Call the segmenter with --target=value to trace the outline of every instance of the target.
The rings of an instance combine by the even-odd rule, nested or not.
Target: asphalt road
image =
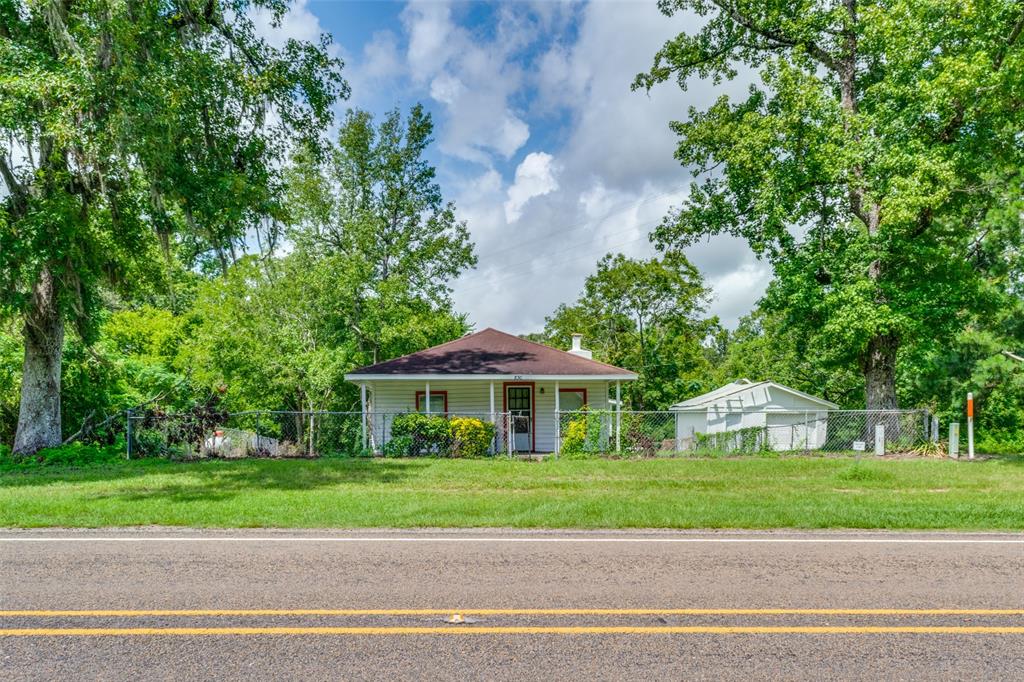
[[[447,531],[198,531],[185,528],[108,531],[0,531],[0,679],[533,679],[541,677],[571,679],[1024,679],[1024,535],[837,533],[754,533]],[[446,619],[458,612],[467,623],[449,624]]]

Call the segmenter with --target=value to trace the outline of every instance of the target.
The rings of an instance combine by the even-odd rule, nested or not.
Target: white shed
[[[676,436],[683,449],[693,449],[697,434],[711,434],[747,430],[761,429],[770,447],[775,450],[818,449],[825,445],[828,411],[839,409],[837,404],[771,381],[753,382],[747,379],[741,379],[704,394],[673,405],[669,409],[676,413]]]

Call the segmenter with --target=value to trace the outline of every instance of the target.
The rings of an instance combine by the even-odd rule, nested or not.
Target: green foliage
[[[454,417],[449,420],[452,440],[451,451],[451,457],[482,457],[488,455],[494,440],[496,429],[494,424],[472,417]]]
[[[382,449],[383,456],[391,458],[412,456],[414,453],[414,440],[412,435],[402,435],[396,436],[393,431],[391,439],[386,442]]]
[[[1011,0],[966,5],[952,0],[807,4],[742,0],[727,5],[699,0],[667,0],[660,5],[667,15],[693,11],[702,19],[661,47],[649,72],[638,76],[634,87],[647,88],[673,78],[684,90],[690,78],[733,79],[742,65],[760,76],[741,99],[723,96],[705,110],[690,109],[687,119],[670,124],[680,139],[675,157],[705,178],[692,184],[690,198],[665,219],[654,235],[661,248],[679,249],[715,233],[738,236],[773,264],[777,278],[765,299],[765,309],[780,316],[783,325],[807,336],[827,367],[859,369],[865,381],[868,407],[893,407],[896,403],[897,354],[900,348],[948,344],[964,329],[971,310],[996,310],[990,276],[1006,270],[996,257],[1012,230],[993,229],[993,222],[1018,225],[1010,240],[1020,246],[1019,215],[1005,209],[1020,200],[1024,150],[1018,135],[1024,127],[1020,73],[1024,70],[1020,4]]]
[[[655,418],[650,414],[638,413],[623,413],[621,417],[621,438],[623,450],[635,456],[644,457],[653,457],[662,450],[662,446],[667,440],[672,443],[671,450],[675,449],[675,417],[667,419]]]
[[[604,426],[608,415],[613,413],[586,409],[573,415],[562,429],[559,456],[568,459],[586,459],[596,456],[606,449],[607,437]]]
[[[892,482],[895,478],[890,471],[857,463],[836,473],[834,478],[838,481],[845,483],[853,482],[858,483],[871,483],[888,484]]]
[[[800,329],[786,323],[783,316],[759,308],[741,319],[736,330],[725,334],[723,340],[724,352],[713,374],[715,387],[743,377],[754,381],[771,380],[824,398],[849,409],[862,408],[864,399],[863,378],[856,363],[837,364],[827,359],[828,350],[822,347],[822,337],[808,335]]]
[[[60,439],[59,386],[42,380],[59,365],[65,322],[70,321],[83,348],[97,340],[104,306],[112,293],[131,299],[147,289],[162,288],[172,301],[183,270],[227,271],[229,260],[263,219],[283,215],[281,168],[288,152],[296,143],[318,153],[336,101],[349,92],[340,74],[341,62],[328,54],[327,42],[290,40],[279,49],[257,35],[249,10],[267,8],[279,19],[288,7],[286,0],[239,0],[196,7],[191,3],[129,3],[99,0],[85,3],[0,2],[0,137],[4,143],[0,166],[0,316],[23,319],[33,332],[24,350],[38,376],[28,378],[23,413],[34,416],[30,437],[18,447],[28,452]],[[81,377],[84,392],[111,379],[96,375],[105,369],[93,366],[94,374]]]
[[[694,433],[695,443],[695,454],[711,453],[716,454],[727,454],[731,456],[754,455],[777,455],[771,446],[767,427],[755,426],[714,433]]]
[[[6,325],[6,328],[0,326],[0,443],[8,444],[13,443],[18,413],[23,357],[23,351],[21,340],[12,329],[13,325]]]
[[[684,398],[714,388],[707,384],[711,352],[703,343],[718,330],[717,319],[701,319],[709,296],[699,273],[682,253],[670,252],[661,258],[634,260],[621,255],[607,255],[598,262],[596,272],[587,278],[583,291],[574,304],[560,306],[546,321],[544,333],[534,338],[555,347],[567,348],[573,333],[583,333],[585,344],[594,352],[595,359],[639,372],[639,380],[624,384],[624,400],[635,409],[663,409]]]
[[[430,115],[417,103],[404,119],[397,109],[388,113],[378,125],[367,111],[349,110],[343,122],[336,144],[325,162],[305,153],[298,155],[290,174],[290,205],[294,218],[290,233],[300,249],[317,255],[346,255],[350,267],[358,267],[367,294],[383,283],[401,283],[401,293],[440,305],[448,303],[449,281],[476,263],[466,224],[456,219],[454,202],[445,202],[436,179],[436,170],[425,157],[432,141],[433,123]],[[372,343],[373,336],[368,330],[365,339]]]
[[[133,441],[133,456],[140,457],[166,457],[173,453],[172,446],[167,442],[167,437],[161,430],[153,428],[140,428],[132,433]]]
[[[125,462],[125,444],[122,440],[109,445],[100,445],[73,443],[58,447],[41,449],[29,457],[14,458],[7,446],[0,446],[0,468],[26,469],[43,466],[83,467],[117,464]]]
[[[475,263],[465,224],[454,220],[454,205],[443,201],[433,167],[423,159],[433,133],[431,118],[416,106],[405,121],[394,111],[377,127],[366,112],[350,112],[326,158],[303,150],[288,171],[288,233],[296,249],[286,256],[240,258],[221,278],[199,286],[192,314],[194,336],[184,345],[180,364],[193,368],[197,383],[210,388],[226,386],[226,402],[232,409],[351,410],[358,406],[357,388],[342,378],[347,371],[456,338],[468,330],[464,318],[451,312],[448,281]]]
[[[934,459],[861,461],[857,467],[881,474],[852,474],[861,481],[836,478],[854,463],[845,458],[723,459],[670,459],[569,461],[551,460],[542,465],[502,458],[483,460],[422,459],[418,460],[212,460],[184,463],[142,460],[72,471],[54,466],[3,472],[0,476],[0,527],[115,527],[152,525],[235,528],[299,527],[312,528],[478,527],[563,528],[864,528],[998,530],[1019,533],[1024,524],[1020,492],[1024,487],[1024,458],[964,462]]]
[[[409,438],[407,455],[422,455],[445,456],[452,452],[453,435],[451,422],[445,416],[430,415],[419,413],[410,413],[396,416],[391,425],[391,438]]]
[[[125,410],[158,396],[166,407],[185,407],[190,401],[194,388],[176,365],[177,354],[188,331],[185,318],[143,304],[137,308],[101,313],[97,341],[89,346],[75,333],[66,340],[62,356],[62,412],[65,438],[84,428],[81,436],[91,441],[111,443],[115,434],[124,432],[124,422],[118,415]],[[17,420],[23,349],[19,333],[0,331],[0,442],[12,442]]]

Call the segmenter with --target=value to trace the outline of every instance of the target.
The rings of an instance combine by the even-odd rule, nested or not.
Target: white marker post
[[[881,423],[875,425],[875,439],[874,450],[876,456],[882,456],[885,452],[885,425]]]
[[[968,447],[968,459],[974,460],[974,448],[973,425],[974,412],[973,397],[973,393],[969,392],[967,396],[967,425]]]
[[[948,453],[951,458],[959,458],[959,439],[960,427],[959,423],[953,422],[955,423],[950,423],[949,428]]]

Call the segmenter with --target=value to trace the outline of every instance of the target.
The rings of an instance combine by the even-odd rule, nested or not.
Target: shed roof
[[[838,409],[839,405],[829,401],[783,385],[773,381],[767,381],[753,382],[748,379],[744,378],[720,387],[702,395],[674,404],[668,409],[683,411],[701,409],[714,405],[723,399],[740,392],[763,386],[768,386],[800,397],[828,409]]]
[[[345,376],[350,379],[381,378],[401,378],[407,375],[440,375],[448,377],[471,375],[582,376],[628,380],[635,379],[638,375],[627,370],[550,347],[490,328],[486,329],[428,349],[355,370]]]

